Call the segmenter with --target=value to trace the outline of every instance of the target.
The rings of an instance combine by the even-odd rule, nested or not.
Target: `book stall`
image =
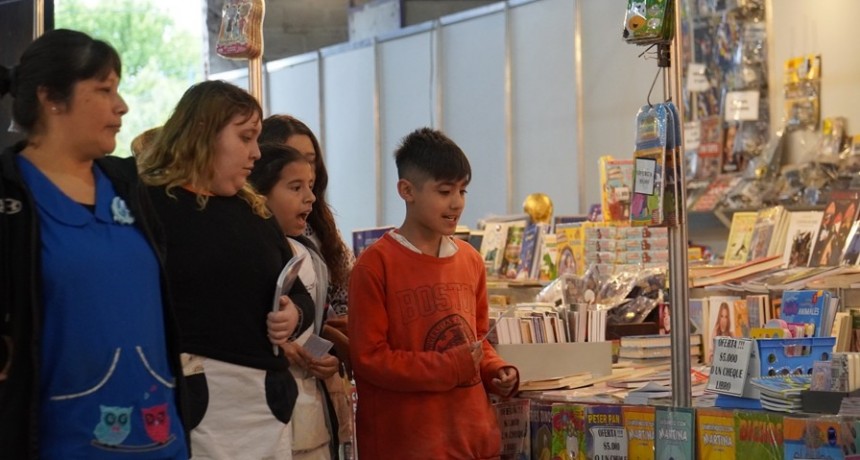
[[[714,2],[698,2],[698,17],[684,19],[672,1],[637,2],[627,1],[624,36],[628,43],[653,47],[659,65],[654,82],[663,74],[663,101],[655,102],[654,86],[636,116],[632,158],[602,157],[599,162],[601,201],[588,215],[553,215],[551,198],[538,192],[525,198],[524,214],[491,216],[479,223],[479,230],[459,232],[483,255],[488,275],[491,332],[488,336],[502,356],[521,370],[521,385],[518,397],[496,402],[506,459],[662,459],[807,458],[860,459],[860,338],[854,336],[860,328],[860,267],[860,184],[851,178],[860,170],[858,147],[851,147],[844,118],[827,118],[820,134],[819,155],[800,161],[787,159],[793,132],[816,130],[820,123],[820,56],[803,56],[786,63],[786,125],[770,137],[765,60],[764,2],[746,1],[721,12],[702,10]],[[719,213],[726,226],[725,249],[689,243],[687,213]],[[678,44],[682,21],[693,26],[684,32],[696,49],[685,55]],[[682,62],[672,67],[672,56],[687,56]]]

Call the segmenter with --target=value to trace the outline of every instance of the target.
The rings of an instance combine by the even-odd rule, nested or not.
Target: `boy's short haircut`
[[[471,168],[467,157],[457,144],[440,131],[425,127],[416,130],[404,137],[400,145],[394,153],[399,179],[406,179],[419,186],[428,179],[444,181],[456,181],[465,180],[468,184],[471,179]]]

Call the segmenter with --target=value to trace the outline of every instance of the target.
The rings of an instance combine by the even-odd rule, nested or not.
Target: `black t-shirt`
[[[163,187],[149,187],[150,194],[159,222],[159,229],[164,245],[169,287],[179,325],[182,351],[236,364],[262,369],[279,370],[289,366],[283,356],[275,357],[266,331],[266,315],[272,310],[277,277],[292,253],[273,218],[265,219],[255,214],[249,204],[237,196],[227,197],[212,196],[201,210],[194,193],[177,187],[170,191],[176,198],[167,195]],[[302,323],[313,322],[314,303],[302,283],[295,283],[289,296],[302,311]]]

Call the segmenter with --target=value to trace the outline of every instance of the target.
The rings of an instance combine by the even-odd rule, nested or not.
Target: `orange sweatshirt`
[[[488,395],[491,380],[505,364],[485,339],[479,373],[473,364],[468,345],[484,335],[488,328],[488,311],[484,263],[479,254],[465,242],[456,239],[459,249],[453,256],[441,258],[417,253],[397,242],[389,233],[362,253],[351,274],[349,294],[349,322],[350,352],[358,393],[356,421],[357,451],[362,460],[402,458],[417,459],[492,459],[500,456],[500,433]]]

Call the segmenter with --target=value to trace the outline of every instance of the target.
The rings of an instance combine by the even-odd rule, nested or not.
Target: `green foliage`
[[[160,9],[150,0],[55,0],[55,27],[79,30],[106,41],[116,48],[122,58],[123,72],[120,90],[131,111],[123,118],[123,129],[117,137],[117,155],[126,156],[130,154],[130,142],[137,135],[147,129],[163,124],[184,91],[192,84],[201,79],[204,48],[201,41],[182,28],[177,27],[169,12]]]

